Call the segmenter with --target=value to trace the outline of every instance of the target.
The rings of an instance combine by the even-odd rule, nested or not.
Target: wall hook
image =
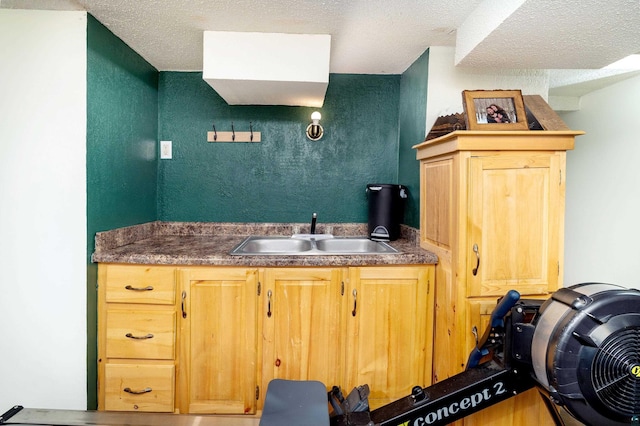
[[[254,131],[253,127],[253,123],[249,121],[250,131],[235,131],[235,125],[232,121],[230,131],[222,131],[218,132],[214,122],[212,125],[212,130],[207,132],[207,141],[210,142],[261,142],[261,131]]]

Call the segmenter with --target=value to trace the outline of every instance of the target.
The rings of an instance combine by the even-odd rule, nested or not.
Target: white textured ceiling
[[[457,66],[491,66],[530,69],[592,69],[604,67],[629,55],[640,52],[640,0],[628,0],[597,1],[589,0],[511,0],[503,3],[512,5],[512,11],[500,21],[493,22],[482,14],[494,14],[495,1],[487,1],[466,19],[458,33],[458,44],[456,52]],[[464,42],[472,47],[468,50],[461,47]],[[486,22],[491,22],[487,29]]]
[[[481,0],[435,0],[427,1],[403,0],[139,0],[69,0],[69,5],[79,9],[85,9],[159,70],[190,71],[202,70],[203,30],[307,34],[328,34],[332,36],[330,73],[396,74],[403,72],[429,45],[453,45],[455,38],[454,30],[467,16],[470,8],[478,4]],[[40,7],[60,2],[64,0],[3,0],[2,5],[22,7],[30,3]]]
[[[11,8],[62,9],[86,10],[160,71],[201,71],[203,62],[203,30],[240,31],[331,35],[330,73],[401,74],[430,46],[456,46],[456,64],[461,67],[535,69],[597,69],[626,56],[640,52],[640,0],[507,0],[251,0],[0,0],[0,7]]]

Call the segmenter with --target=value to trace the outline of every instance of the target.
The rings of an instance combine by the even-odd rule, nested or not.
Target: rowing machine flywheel
[[[591,425],[638,424],[640,417],[640,291],[602,283],[585,283],[559,290],[540,308],[532,343],[532,359],[535,379],[547,390],[553,402],[563,406],[581,422]]]

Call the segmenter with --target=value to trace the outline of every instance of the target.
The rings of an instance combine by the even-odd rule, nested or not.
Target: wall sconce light
[[[316,141],[322,138],[323,134],[323,129],[319,122],[321,118],[320,112],[316,111],[311,114],[312,123],[307,126],[306,133],[307,137],[311,140]]]

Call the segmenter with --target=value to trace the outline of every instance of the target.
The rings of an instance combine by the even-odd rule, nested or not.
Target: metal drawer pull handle
[[[152,392],[152,388],[148,387],[140,391],[135,391],[128,387],[123,389],[126,392],[132,394],[137,394],[135,395],[141,394],[148,393]]]
[[[352,316],[356,317],[357,299],[357,291],[355,288],[352,292],[354,304],[353,305]]]
[[[473,250],[476,255],[477,260],[477,264],[475,268],[472,271],[473,275],[476,276],[480,265],[480,260],[479,249],[477,244],[474,244],[473,246]]]
[[[272,291],[270,290],[269,289],[267,293],[268,303],[268,309],[267,316],[270,317],[272,316],[271,307],[271,301]]]
[[[181,300],[182,298],[181,308],[182,316],[183,318],[187,318],[186,307],[185,309],[186,297],[186,291],[182,291]]]
[[[130,286],[132,285],[127,285],[125,288],[125,289],[133,291],[150,291],[154,290],[153,286],[149,286],[142,288],[138,288]]]
[[[150,339],[154,337],[154,335],[150,333],[145,336],[135,336],[131,333],[127,333],[125,336],[128,338],[142,340],[146,339]]]

